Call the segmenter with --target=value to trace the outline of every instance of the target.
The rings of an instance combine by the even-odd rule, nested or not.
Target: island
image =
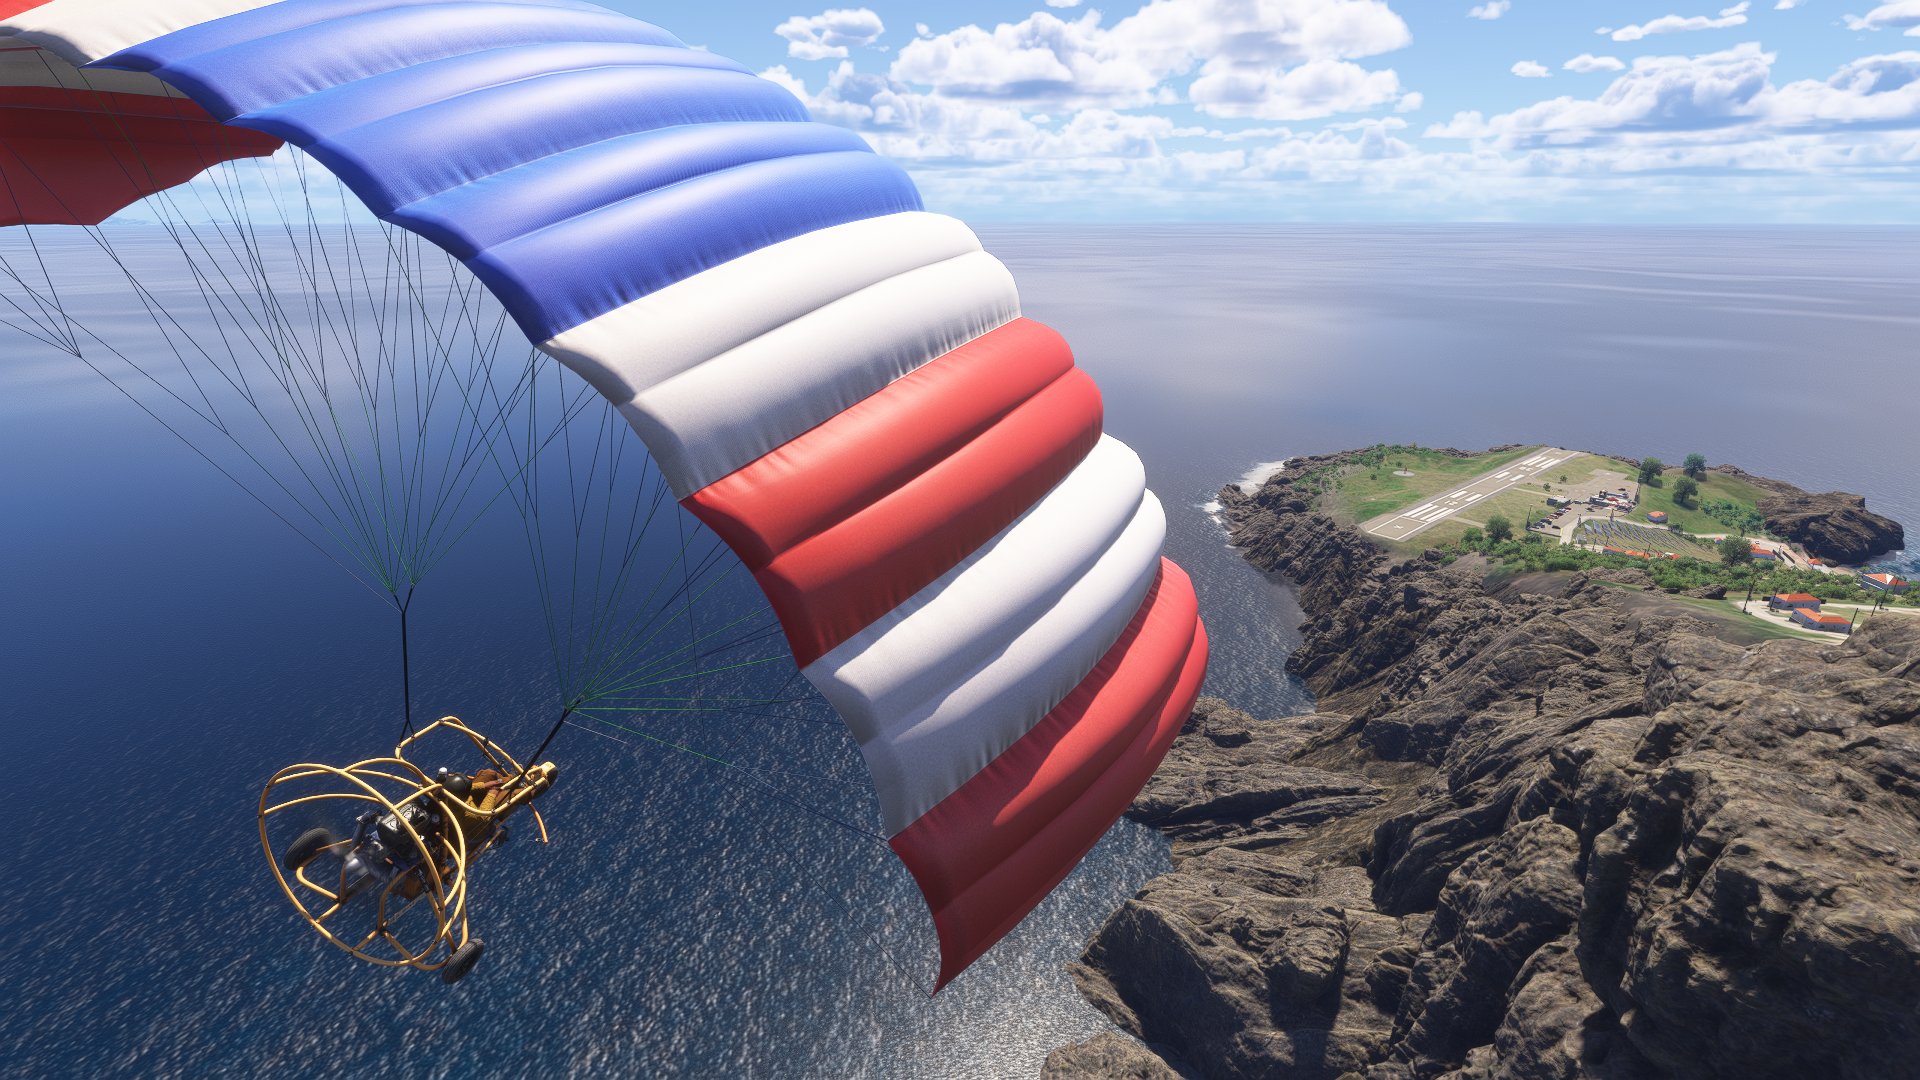
[[[1300,1080],[1604,1080],[1920,1076],[1920,638],[1920,606],[1866,561],[1905,538],[1854,495],[1816,495],[1738,470],[1511,445],[1482,453],[1386,446],[1294,460],[1260,484],[1222,489],[1219,509],[1243,558],[1294,586],[1307,620],[1287,668],[1318,696],[1315,714],[1265,719],[1204,697],[1130,815],[1168,836],[1175,865],[1109,916],[1071,971],[1084,996],[1123,1029],[1054,1052],[1047,1077],[1282,1077]],[[1802,625],[1771,601],[1800,593],[1847,623],[1844,633]]]

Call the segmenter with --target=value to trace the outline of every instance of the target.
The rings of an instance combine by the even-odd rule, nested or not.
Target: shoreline
[[[1266,1075],[1347,1080],[1712,1076],[1893,1075],[1920,1056],[1920,1023],[1868,971],[1920,984],[1920,861],[1862,858],[1866,844],[1920,851],[1919,619],[1869,620],[1851,640],[1738,642],[1717,625],[1589,573],[1493,575],[1482,557],[1393,556],[1315,509],[1301,478],[1343,454],[1295,458],[1250,493],[1228,483],[1217,502],[1242,558],[1293,583],[1308,620],[1287,668],[1316,692],[1317,712],[1269,721],[1204,698],[1130,815],[1167,835],[1176,866],[1114,912],[1072,970],[1084,996],[1139,1042],[1110,1034],[1054,1052],[1045,1076],[1218,1077]],[[1831,1013],[1810,1031],[1805,1002]],[[1818,901],[1805,894],[1815,881],[1839,890]],[[1869,927],[1912,928],[1912,939]]]

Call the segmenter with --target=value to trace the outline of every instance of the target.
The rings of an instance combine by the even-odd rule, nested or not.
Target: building
[[[1821,607],[1820,599],[1810,594],[1803,593],[1775,594],[1768,601],[1769,608],[1775,610],[1808,610],[1817,613]]]
[[[1888,573],[1864,573],[1860,575],[1860,584],[1869,590],[1898,595],[1908,593],[1911,583]]]
[[[1791,621],[1808,628],[1827,632],[1846,633],[1850,632],[1852,625],[1849,620],[1841,616],[1821,613],[1801,608],[1794,610],[1790,616]]]
[[[1751,557],[1755,559],[1762,559],[1772,561],[1777,561],[1779,555],[1774,550],[1755,545],[1750,548]]]
[[[1649,511],[1646,518],[1653,524],[1666,524],[1670,518],[1667,513],[1660,511]]]

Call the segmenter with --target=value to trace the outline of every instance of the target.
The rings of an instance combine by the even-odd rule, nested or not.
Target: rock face
[[[1905,546],[1904,529],[1899,523],[1866,510],[1864,497],[1840,492],[1813,494],[1802,493],[1773,495],[1756,505],[1769,531],[1802,545],[1810,554],[1832,562],[1855,564]]]
[[[1278,1077],[1302,1080],[1648,1080],[1920,1077],[1920,618],[1869,619],[1851,639],[1729,645],[1702,623],[1621,603],[1622,592],[1572,576],[1559,590],[1489,593],[1475,566],[1427,558],[1393,564],[1355,535],[1314,516],[1289,483],[1290,469],[1250,497],[1230,488],[1221,498],[1247,557],[1316,583],[1301,596],[1313,622],[1290,664],[1320,696],[1321,714],[1264,721],[1204,698],[1132,814],[1168,833],[1176,865],[1112,915],[1073,972],[1085,995],[1146,1047],[1118,1039],[1063,1050],[1055,1076]]]
[[[1184,1075],[1162,1058],[1133,1041],[1109,1031],[1085,1041],[1055,1050],[1046,1059],[1041,1072],[1042,1080],[1080,1080],[1087,1077],[1100,1077],[1112,1080],[1184,1080]]]

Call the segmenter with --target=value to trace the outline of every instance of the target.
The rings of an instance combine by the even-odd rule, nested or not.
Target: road
[[[1522,483],[1530,482],[1577,455],[1573,452],[1548,447],[1503,468],[1483,475],[1456,489],[1423,502],[1409,509],[1373,519],[1363,526],[1366,532],[1390,541],[1406,541],[1440,522],[1464,512],[1483,500]]]

